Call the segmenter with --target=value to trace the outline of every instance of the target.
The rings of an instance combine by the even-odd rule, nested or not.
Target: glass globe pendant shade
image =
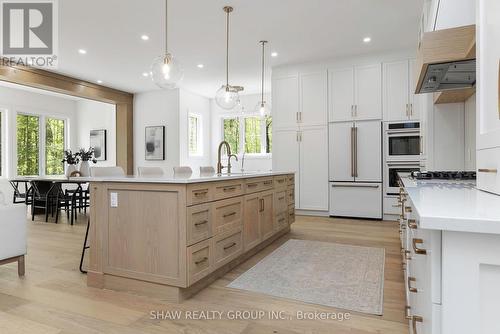
[[[216,93],[215,99],[218,106],[226,110],[232,110],[238,103],[239,99],[239,95],[237,91],[231,88],[233,87],[226,85],[222,85],[221,87]]]
[[[256,106],[255,111],[259,113],[261,117],[262,116],[265,116],[270,114],[270,106],[264,101],[259,101]]]
[[[176,88],[178,83],[182,80],[184,73],[182,67],[176,59],[169,53],[155,58],[151,66],[151,77],[154,83],[161,88],[167,88],[171,89]]]

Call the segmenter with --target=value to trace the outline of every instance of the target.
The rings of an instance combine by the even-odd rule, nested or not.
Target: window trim
[[[247,113],[243,115],[235,115],[227,114],[221,115],[220,120],[221,127],[220,132],[220,136],[221,140],[224,140],[224,120],[229,119],[239,119],[239,151],[238,155],[242,157],[243,153],[246,157],[259,158],[272,158],[272,153],[266,153],[266,146],[265,123],[265,117],[263,117],[258,113]],[[245,153],[245,124],[244,120],[247,118],[255,118],[255,117],[260,119],[261,131],[261,153]]]
[[[1,108],[0,106],[0,143],[1,147],[0,156],[0,178],[5,178],[7,174],[7,147],[6,143],[7,133],[6,135],[7,128],[6,124],[7,120],[7,109],[5,108]]]
[[[202,157],[203,155],[203,143],[202,122],[202,115],[197,113],[189,112],[187,118],[187,142],[188,147],[187,149],[189,158],[190,157]],[[190,141],[190,118],[193,118],[192,117],[197,119],[197,139],[196,143],[197,149],[196,153],[192,153],[191,154],[189,145]]]

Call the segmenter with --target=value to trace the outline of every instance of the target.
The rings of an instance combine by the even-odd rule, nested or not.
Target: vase
[[[73,172],[77,171],[76,165],[70,164],[66,164],[65,167],[65,176],[69,178]]]
[[[90,175],[90,165],[89,161],[82,161],[80,165],[80,173],[82,177],[89,177]]]

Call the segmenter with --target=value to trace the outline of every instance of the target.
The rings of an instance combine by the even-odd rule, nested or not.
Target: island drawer
[[[218,182],[214,184],[214,200],[218,200],[238,196],[244,194],[243,181],[241,180],[229,180],[231,181]]]
[[[274,177],[274,184],[276,188],[280,188],[285,187],[286,189],[287,183],[287,175],[279,175]]]
[[[211,241],[213,240],[209,239],[198,243],[187,248],[187,260],[188,284],[190,285],[194,283],[207,275],[212,271],[213,267],[213,247]]]
[[[277,191],[275,194],[275,210],[276,214],[281,214],[279,213],[287,212],[288,208],[287,201],[287,192],[288,191],[285,190],[281,191]]]
[[[212,238],[214,246],[214,269],[219,267],[229,262],[234,259],[242,253],[243,249],[242,235],[241,226],[239,229],[233,230],[219,235]]]
[[[198,184],[189,184],[187,187],[187,205],[192,205],[204,203],[211,201],[213,198],[213,188],[211,183],[202,183]]]
[[[229,230],[234,230],[242,225],[243,203],[243,197],[236,197],[229,199],[213,202],[214,228],[214,234],[217,234],[225,232]]]
[[[294,205],[290,205],[288,208],[288,223],[291,224],[294,222],[295,222],[295,207]]]
[[[187,208],[187,245],[191,245],[203,240],[210,238],[212,235],[213,223],[212,206],[209,202],[205,204],[203,204],[192,206]]]
[[[284,228],[288,225],[288,212],[284,212],[277,215],[276,214],[275,226],[275,230],[280,230]]]
[[[247,180],[245,186],[246,184],[246,193],[248,194],[262,191],[272,189],[274,184],[273,179],[272,177],[268,177],[264,178],[252,178]]]

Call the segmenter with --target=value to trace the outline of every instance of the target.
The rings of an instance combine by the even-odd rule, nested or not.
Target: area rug
[[[353,311],[378,315],[382,315],[383,309],[383,293],[385,252],[383,248],[364,247],[325,242],[292,239],[288,241],[228,285],[228,287],[266,294],[274,296]]]

